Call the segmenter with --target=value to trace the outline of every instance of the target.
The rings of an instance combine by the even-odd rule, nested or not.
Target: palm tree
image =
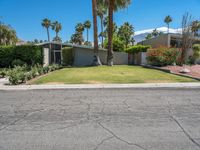
[[[198,36],[198,32],[200,29],[200,21],[196,20],[192,22],[191,29],[194,34],[194,36]]]
[[[105,0],[103,1],[107,2],[108,8],[108,15],[109,19],[108,28],[109,26],[108,31],[108,49],[107,64],[109,66],[113,66],[113,45],[112,41],[113,37],[113,12],[118,10],[121,9],[126,8],[131,2],[131,0]]]
[[[52,31],[53,29],[56,33],[56,37],[54,38],[56,41],[60,41],[61,40],[59,36],[58,37],[58,33],[62,30],[62,26],[61,23],[60,23],[57,21],[56,21],[52,23]]]
[[[81,41],[79,41],[79,45],[82,45],[83,39],[83,33],[84,29],[85,29],[83,24],[82,23],[78,23],[75,28],[76,30],[76,34],[79,34],[80,36]]]
[[[98,44],[98,33],[97,18],[97,2],[96,0],[92,0],[92,5],[93,21],[94,37],[94,58],[92,66],[93,65],[97,66],[101,65],[101,64],[98,52],[99,51]]]
[[[104,46],[104,38],[103,34],[104,30],[104,22],[105,16],[107,13],[108,8],[102,0],[97,0],[97,15],[98,15],[100,19],[101,29],[101,33],[98,35],[101,37],[102,45],[102,49]]]
[[[49,29],[51,26],[52,25],[50,20],[46,18],[42,20],[42,23],[41,23],[44,28],[46,28],[47,32],[48,40],[50,43],[50,38]]]
[[[85,28],[87,29],[87,43],[89,40],[89,30],[91,27],[91,23],[88,19],[86,22],[85,20],[84,27]]]
[[[173,20],[171,16],[169,15],[165,17],[164,22],[167,24],[168,28],[168,34],[169,32],[169,26],[170,24]]]

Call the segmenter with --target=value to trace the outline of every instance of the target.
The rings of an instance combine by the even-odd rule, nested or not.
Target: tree
[[[72,34],[71,38],[70,43],[74,44],[78,44],[81,45],[83,41],[82,37],[80,33],[76,32],[75,34]]]
[[[186,63],[188,51],[191,49],[194,41],[194,34],[192,32],[191,27],[192,23],[191,19],[192,21],[192,16],[188,13],[187,13],[183,15],[182,22],[182,46],[181,61],[181,65],[185,64]]]
[[[93,27],[94,33],[93,31],[94,35],[94,58],[92,66],[93,65],[97,66],[101,65],[100,59],[99,56],[98,40],[98,33],[97,18],[97,2],[96,0],[92,0],[92,6],[93,22]]]
[[[196,20],[192,22],[191,29],[194,34],[194,36],[199,36],[198,32],[200,29],[200,21],[198,20]]]
[[[154,38],[153,37],[152,33],[151,33],[147,34],[148,35],[144,38],[147,40]]]
[[[156,29],[154,29],[152,33],[152,36],[155,37],[159,36],[160,35],[158,30]]]
[[[147,34],[147,36],[145,38],[146,40],[154,38],[164,34],[164,33],[159,31],[156,29],[155,28],[152,32],[152,33]]]
[[[165,17],[164,22],[167,24],[168,28],[168,34],[169,32],[169,26],[170,24],[173,20],[171,16],[169,15]]]
[[[2,22],[0,25],[0,45],[7,45],[14,44],[16,43],[18,39],[16,33],[16,32],[11,26],[3,24]]]
[[[43,19],[41,24],[45,29],[46,27],[48,39],[49,43],[50,41],[50,36],[49,29],[51,26],[52,25],[50,20],[48,18],[44,18],[46,19]]]
[[[102,0],[97,0],[97,15],[98,15],[100,19],[101,29],[101,33],[100,31],[99,37],[101,37],[101,42],[102,40],[101,45],[102,43],[102,49],[104,46],[104,37],[105,37],[103,33],[104,33],[104,22],[105,16],[107,13],[108,8]]]
[[[109,19],[108,28],[108,51],[107,62],[108,66],[113,66],[113,45],[112,41],[113,35],[113,13],[114,11],[118,11],[120,9],[126,8],[131,2],[131,0],[105,0],[106,3],[107,1],[108,9],[108,15]]]
[[[82,23],[78,23],[75,28],[76,32],[75,34],[78,38],[79,36],[79,45],[82,45],[83,41],[84,43],[83,35],[84,29],[85,29],[83,24]],[[78,34],[80,35],[77,35]]]
[[[89,40],[89,30],[91,27],[91,23],[88,19],[86,22],[85,20],[84,27],[85,28],[87,29],[87,43]]]
[[[132,37],[134,34],[134,27],[130,24],[127,22],[126,22],[119,28],[118,33],[118,35],[121,40],[125,42],[126,49],[128,46],[129,43],[130,45],[132,38]]]
[[[134,46],[135,41],[134,37],[132,37],[130,43],[131,41],[132,46]]]
[[[52,23],[52,30],[54,30],[56,34],[56,37],[54,37],[53,41],[57,41],[61,42],[62,41],[60,37],[59,38],[58,34],[62,29],[62,24],[57,21],[56,21]]]

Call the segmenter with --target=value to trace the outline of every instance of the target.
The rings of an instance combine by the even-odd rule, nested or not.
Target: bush
[[[12,61],[12,67],[17,66],[22,66],[26,64],[25,62],[19,59],[16,59]]]
[[[179,64],[179,60],[181,52],[179,49],[175,48],[159,48],[155,49],[151,49],[147,51],[147,59],[150,64],[156,66],[160,66],[173,65],[174,63]]]
[[[113,51],[119,52],[123,52],[125,49],[125,45],[124,41],[120,40],[120,38],[115,35],[113,37]],[[104,45],[105,48],[108,48],[108,39],[106,39]]]
[[[7,76],[8,72],[8,70],[7,69],[4,69],[0,70],[0,78],[3,78]]]
[[[25,73],[26,67],[25,66],[21,67],[19,66],[15,66],[15,69],[14,67],[11,71],[10,69],[8,76],[9,76],[9,82],[14,85],[16,85],[22,83],[26,80],[26,76]]]
[[[193,53],[194,51],[192,58],[193,56],[193,60],[195,64],[198,58],[199,60],[200,56],[200,44],[196,44],[194,45],[193,46]]]
[[[152,47],[150,46],[136,45],[137,46],[132,46],[124,51],[128,52],[126,53],[136,54],[140,52],[148,52],[146,51]]]
[[[73,49],[72,47],[66,47],[62,49],[62,55],[63,59],[62,57],[63,61],[62,63],[64,66],[73,65],[74,60],[74,56]]]
[[[12,66],[13,61],[20,60],[28,65],[43,64],[43,56],[42,47],[34,45],[23,45],[21,46],[0,46],[0,67],[3,67],[1,68]]]
[[[23,66],[16,66],[7,73],[9,78],[9,82],[14,85],[16,85],[32,79],[33,78],[34,78],[40,75],[45,74],[51,71],[53,71],[61,68],[60,67],[60,66],[56,64],[53,64],[49,66],[47,66],[43,68],[41,65],[37,64],[38,65],[35,65],[31,67],[30,68],[25,65]]]

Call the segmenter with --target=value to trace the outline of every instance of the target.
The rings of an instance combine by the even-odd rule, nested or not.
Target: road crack
[[[190,135],[184,128],[178,120],[172,115],[170,114],[172,113],[171,106],[170,102],[168,100],[168,108],[169,116],[177,125],[185,135],[187,137],[188,137],[189,140],[193,143],[199,148],[200,148],[200,144],[195,141],[195,139],[193,139]]]
[[[127,144],[128,145],[135,146],[143,150],[147,150],[147,149],[140,145],[135,143],[131,143],[125,140],[118,136],[113,132],[109,129],[104,126],[99,122],[98,125],[99,123],[99,127],[100,125],[103,129],[109,133],[114,137],[120,141]]]
[[[183,132],[189,139],[190,141],[200,148],[200,144],[196,142],[184,128],[177,119],[176,119],[172,116],[169,117],[179,126],[179,127]]]
[[[8,128],[9,127],[16,124],[17,123],[21,121],[27,117],[28,116],[34,113],[43,111],[45,109],[39,109],[41,110],[36,110],[25,114],[21,117],[12,122],[8,124],[4,127],[0,129],[0,131],[1,131]]]
[[[104,145],[104,142],[108,141],[113,138],[115,137],[113,136],[106,138],[101,141],[94,149],[95,150],[97,150],[103,143]]]

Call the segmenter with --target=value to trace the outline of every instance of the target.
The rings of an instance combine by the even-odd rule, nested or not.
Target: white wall
[[[74,61],[74,65],[77,66],[90,66],[92,63],[94,59],[94,54],[93,49],[85,48],[75,47],[73,48],[74,50],[74,54],[75,56]],[[123,65],[128,64],[128,54],[123,52],[114,52],[114,65]],[[105,65],[107,64],[107,51],[105,50],[99,50],[99,56],[102,64]]]

